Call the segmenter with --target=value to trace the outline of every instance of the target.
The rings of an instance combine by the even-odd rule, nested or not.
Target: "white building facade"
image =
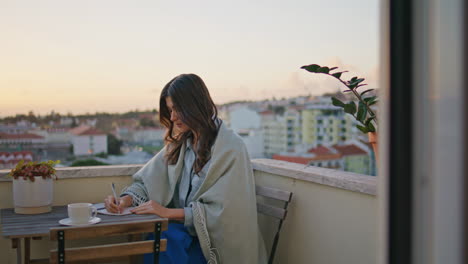
[[[228,120],[230,128],[237,132],[237,131],[242,130],[249,129],[259,129],[261,126],[261,118],[258,112],[246,106],[239,106],[229,112],[229,120]]]
[[[144,129],[134,130],[132,134],[132,138],[134,142],[136,142],[144,144],[149,144],[156,143],[154,142],[162,143],[164,138],[165,132],[166,130],[162,128],[146,128]]]
[[[270,157],[275,154],[287,151],[288,147],[287,131],[287,127],[286,120],[284,116],[276,115],[271,111],[265,111],[261,113],[261,121],[264,140],[264,153],[266,157]]]
[[[73,154],[76,156],[83,156],[96,154],[101,153],[107,153],[108,145],[107,138],[106,134],[94,128],[83,126],[70,130],[72,137],[71,139],[73,147]]]

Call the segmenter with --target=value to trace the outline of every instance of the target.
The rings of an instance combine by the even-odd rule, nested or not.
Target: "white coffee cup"
[[[97,208],[93,207],[91,203],[71,203],[73,204],[68,204],[68,215],[72,224],[85,224],[87,223],[97,215]]]

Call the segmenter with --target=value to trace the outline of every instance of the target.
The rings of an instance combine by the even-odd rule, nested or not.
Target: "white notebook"
[[[123,212],[119,213],[114,213],[108,212],[105,208],[103,209],[98,210],[98,213],[106,215],[128,215],[133,213],[129,211],[133,209],[134,208],[136,207],[127,207],[129,208],[125,208]]]

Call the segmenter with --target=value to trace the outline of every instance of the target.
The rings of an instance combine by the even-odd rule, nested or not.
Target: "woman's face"
[[[170,118],[171,122],[173,122],[176,133],[183,133],[189,131],[189,127],[180,120],[179,121],[178,113],[174,107],[171,97],[166,97],[165,99],[166,101],[166,105],[170,114]]]

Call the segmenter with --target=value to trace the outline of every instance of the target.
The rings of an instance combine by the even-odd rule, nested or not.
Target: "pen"
[[[112,182],[111,186],[112,190],[116,205],[119,206],[117,197],[115,189],[115,186],[113,182]],[[118,212],[119,214],[120,212],[120,208]]]

